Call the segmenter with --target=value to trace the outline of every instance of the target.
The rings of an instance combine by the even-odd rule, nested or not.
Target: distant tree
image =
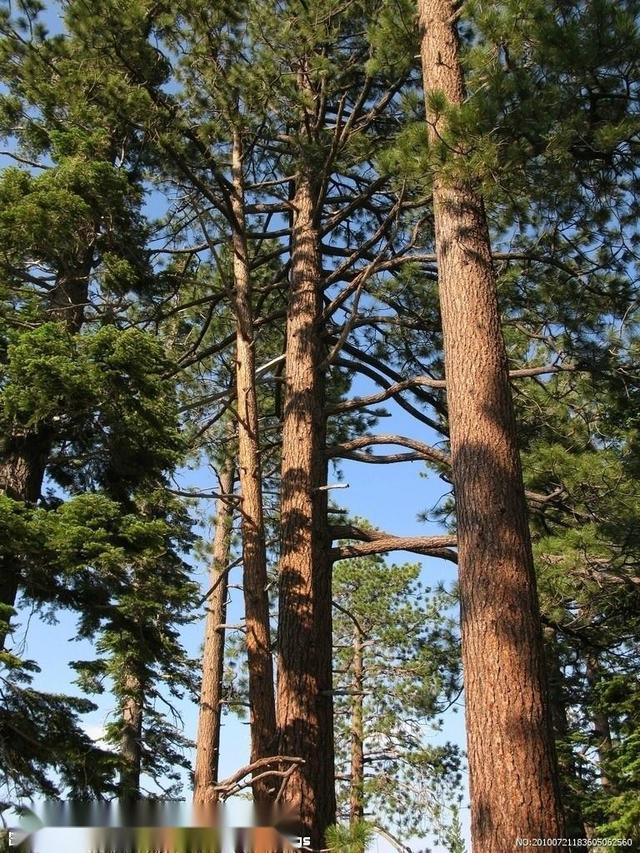
[[[429,741],[442,727],[441,714],[455,703],[460,694],[459,642],[455,620],[448,614],[454,599],[442,590],[434,592],[421,586],[419,564],[388,564],[380,555],[337,562],[334,569],[334,683],[336,718],[336,748],[339,816],[347,817],[352,828],[363,821],[375,824],[406,840],[412,837],[450,832],[461,778],[461,755],[453,744],[435,745]]]

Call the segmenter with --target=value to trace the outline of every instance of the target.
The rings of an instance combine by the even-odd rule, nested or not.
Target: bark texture
[[[273,671],[271,648],[266,550],[263,508],[258,409],[256,388],[254,335],[250,272],[245,227],[244,194],[241,140],[237,130],[234,134],[232,166],[233,174],[232,208],[234,217],[233,238],[234,306],[236,321],[236,370],[238,433],[238,463],[241,494],[241,514],[244,574],[243,579],[246,625],[246,639],[248,659],[251,744],[251,762],[273,755],[277,741]],[[273,786],[265,779],[254,784],[254,797],[258,800],[268,800]]]
[[[311,846],[316,849],[323,847],[325,828],[335,822],[335,804],[332,681],[332,634],[330,542],[327,524],[327,491],[320,488],[326,484],[324,385],[322,362],[324,354],[320,324],[322,309],[322,273],[316,210],[317,191],[310,174],[303,171],[297,178],[293,201],[294,212],[290,294],[287,315],[287,349],[282,441],[281,554],[280,558],[277,715],[279,734],[279,754],[303,757],[305,764],[291,777],[284,797],[300,816],[301,835],[311,836]]]
[[[218,781],[220,736],[225,640],[225,631],[221,626],[225,624],[228,583],[227,569],[229,560],[233,513],[231,501],[219,500],[217,509],[210,576],[210,584],[213,590],[209,597],[206,609],[205,636],[202,663],[202,677],[194,778],[194,803],[214,803],[218,799],[213,787]],[[220,475],[220,486],[222,494],[231,495],[233,491],[235,471],[235,462],[231,455]]]
[[[440,301],[444,336],[448,409],[451,434],[452,468],[458,523],[459,574],[473,842],[474,851],[513,852],[517,837],[558,837],[565,836],[545,672],[542,634],[522,478],[487,223],[482,199],[468,182],[445,181],[436,174],[433,191]],[[451,105],[461,104],[465,96],[456,25],[456,4],[450,0],[419,0],[422,63],[427,110],[430,92],[441,92]],[[446,114],[428,118],[430,144],[436,147],[446,130]],[[464,150],[450,155],[465,158]]]
[[[586,662],[586,671],[587,679],[594,703],[592,714],[593,733],[600,775],[600,784],[606,791],[610,791],[612,785],[607,773],[607,764],[613,747],[611,729],[609,718],[605,710],[600,707],[594,695],[597,691],[598,683],[601,677],[600,664],[596,653],[588,651]]]
[[[143,712],[144,688],[142,679],[133,666],[124,675],[124,693],[122,705],[122,731],[120,747],[120,756],[122,764],[120,775],[119,795],[122,800],[137,800],[140,796],[140,781],[142,765],[142,734]]]

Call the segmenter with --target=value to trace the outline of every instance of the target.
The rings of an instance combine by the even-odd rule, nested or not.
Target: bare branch
[[[418,458],[438,462],[442,464],[450,465],[451,461],[449,454],[436,448],[415,439],[398,435],[386,434],[371,436],[362,436],[343,443],[339,445],[329,446],[326,451],[329,458],[355,458],[350,454],[362,448],[374,445],[395,445],[407,447],[415,451]],[[373,462],[384,457],[375,457],[370,454],[358,454],[359,459],[361,455],[369,457],[360,461]]]
[[[446,387],[444,380],[437,380],[427,376],[416,376],[393,384],[389,384],[384,390],[377,393],[363,397],[359,397],[336,404],[327,409],[329,414],[335,414],[349,411],[384,401],[397,396],[400,392],[417,387],[427,387],[438,389]]]
[[[455,536],[448,535],[434,536],[398,536],[377,530],[371,530],[348,524],[332,526],[331,531],[332,539],[355,539],[357,543],[341,545],[332,549],[331,556],[333,561],[388,552],[396,550],[404,550],[427,556],[439,557],[457,563],[457,554],[450,549],[458,544]]]
[[[225,800],[247,787],[251,786],[257,780],[268,777],[288,778],[292,772],[305,762],[301,757],[275,756],[262,758],[241,768],[230,776],[212,787],[218,799]],[[277,768],[282,765],[290,765],[283,770]],[[257,774],[257,770],[263,770]]]

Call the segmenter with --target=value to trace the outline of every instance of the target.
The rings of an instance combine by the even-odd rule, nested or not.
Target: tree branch
[[[455,536],[448,535],[434,536],[398,536],[377,530],[371,530],[349,524],[332,526],[331,531],[332,539],[355,539],[359,542],[334,547],[331,552],[331,557],[334,562],[343,559],[383,553],[396,550],[404,550],[427,556],[439,557],[457,563],[457,554],[449,548],[457,546],[457,540]]]
[[[356,454],[354,457],[353,452],[372,445],[396,445],[410,448],[417,454],[403,454],[405,461],[409,461],[409,457],[428,460],[447,465],[452,464],[449,454],[436,448],[415,439],[398,435],[388,434],[382,434],[373,436],[362,436],[343,443],[339,445],[329,446],[326,451],[329,458],[356,458],[361,461],[374,462],[382,460],[386,457],[376,457],[370,454]]]

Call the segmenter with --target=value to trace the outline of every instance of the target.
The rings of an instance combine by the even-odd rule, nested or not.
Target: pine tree
[[[490,242],[483,201],[471,179],[447,177],[435,171],[433,190],[439,289],[444,338],[445,367],[457,520],[462,637],[472,814],[472,836],[475,846],[507,851],[513,847],[515,837],[563,837],[564,829],[546,678],[536,585],[504,343],[502,336]],[[419,7],[422,38],[422,59],[430,145],[463,162],[467,152],[456,140],[448,151],[447,111],[463,104],[465,95],[454,4],[449,2],[420,2]]]
[[[455,803],[460,757],[456,748],[449,744],[436,746],[429,743],[429,736],[440,728],[439,714],[460,695],[458,651],[455,623],[444,611],[451,605],[451,596],[442,591],[432,594],[419,583],[420,564],[389,565],[379,556],[337,562],[334,568],[334,690],[336,694],[336,742],[339,814],[348,816],[352,830],[362,821],[373,822],[401,839],[448,830],[450,804]]]
[[[139,747],[136,730],[133,678],[142,677],[147,694],[137,705],[154,701],[154,673],[149,680],[141,642],[136,662],[122,641],[144,599],[151,594],[159,602],[158,583],[170,599],[173,579],[183,589],[175,604],[191,594],[181,560],[161,556],[174,535],[183,546],[189,541],[187,520],[165,503],[167,529],[162,529],[163,473],[176,464],[182,449],[170,390],[160,374],[169,364],[150,336],[131,328],[143,303],[161,279],[154,276],[145,244],[149,231],[141,215],[144,135],[132,115],[106,107],[104,92],[114,80],[86,73],[86,58],[76,37],[49,37],[38,20],[39,4],[25,4],[22,19],[3,13],[2,68],[8,84],[2,100],[2,132],[16,143],[14,158],[23,166],[3,172],[3,366],[2,415],[5,439],[0,460],[8,524],[24,518],[24,535],[3,553],[3,620],[7,626],[18,588],[38,608],[64,606],[80,611],[80,635],[94,637],[98,632],[106,658],[93,665],[78,664],[83,687],[99,689],[98,676],[114,675],[125,719],[123,754]],[[92,702],[40,693],[27,686],[34,664],[5,654],[3,738],[19,723],[24,736],[21,758],[6,750],[5,769],[8,784],[24,795],[30,785],[52,795],[58,789],[47,774],[47,765],[58,770],[63,788],[104,797],[114,790],[115,757],[94,746],[78,728],[77,712],[92,710]],[[154,627],[160,648],[151,659],[179,675],[181,652],[173,626],[161,617]],[[148,752],[164,773],[176,760],[162,715],[151,709],[148,723],[155,739]],[[155,555],[161,572],[150,583],[148,563]],[[51,715],[51,734],[42,729]],[[75,767],[75,778],[64,768]]]

